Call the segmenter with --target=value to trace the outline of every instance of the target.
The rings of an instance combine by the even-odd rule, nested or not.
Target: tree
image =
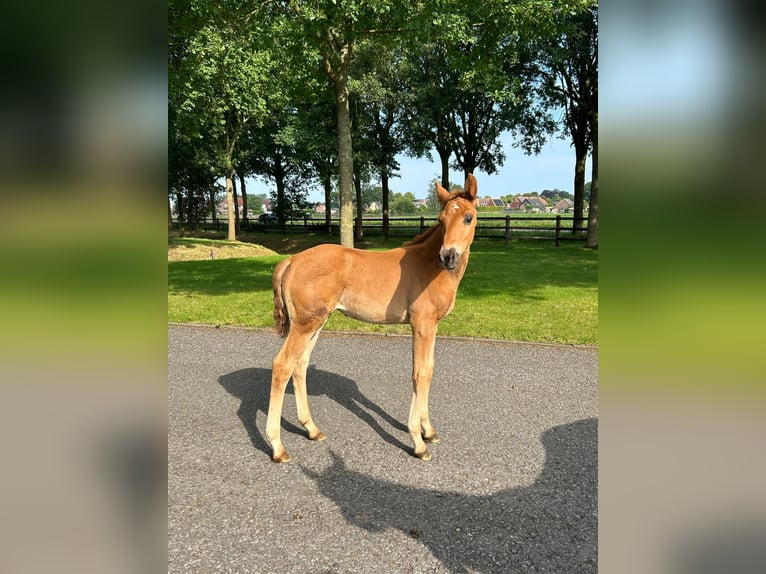
[[[340,209],[340,241],[342,245],[353,246],[353,201],[354,191],[353,182],[354,164],[350,108],[350,82],[355,51],[363,40],[383,42],[388,34],[394,34],[401,30],[405,16],[411,13],[411,9],[400,0],[382,0],[371,3],[360,0],[322,0],[311,3],[291,3],[285,17],[291,28],[307,44],[313,47],[319,57],[321,68],[334,85],[338,146]]]
[[[530,137],[539,132],[539,124],[534,121],[537,117],[525,115],[532,106],[523,71],[530,56],[529,52],[521,48],[517,36],[505,32],[505,26],[498,26],[489,18],[484,25],[475,27],[472,37],[454,47],[449,53],[450,65],[457,77],[455,81],[455,102],[451,110],[450,131],[451,141],[455,156],[452,167],[462,170],[466,176],[478,169],[489,174],[495,173],[504,161],[505,155],[499,141],[500,134],[509,130],[523,131]]]
[[[362,186],[362,203],[364,207],[367,207],[374,203],[381,205],[382,199],[382,187],[367,184]]]
[[[403,120],[410,95],[400,72],[403,56],[401,49],[383,50],[378,44],[367,42],[360,46],[359,81],[352,83],[362,102],[357,118],[362,124],[359,128],[362,143],[366,143],[368,148],[367,154],[369,161],[377,171],[381,182],[381,194],[379,199],[382,203],[383,230],[387,238],[389,230],[390,192],[389,181],[391,177],[396,177],[399,166],[396,156],[406,148]]]
[[[394,192],[391,202],[391,209],[393,213],[400,214],[406,214],[415,213],[416,209],[414,203],[415,198],[411,191],[403,194]]]
[[[569,135],[575,150],[574,198],[573,229],[583,222],[586,160],[589,149],[595,160],[597,149],[594,128],[597,124],[598,38],[598,2],[590,1],[583,7],[577,6],[565,7],[555,13],[550,25],[536,42],[540,62],[539,73],[541,79],[539,97],[552,107],[561,107],[564,111],[563,123],[564,133]]]
[[[215,183],[216,177],[209,167],[209,158],[205,154],[205,148],[195,148],[179,127],[176,118],[175,110],[169,105],[168,116],[168,218],[169,230],[172,225],[172,216],[174,211],[179,225],[179,230],[182,236],[187,228],[195,228],[198,222],[206,216],[212,214],[215,218],[218,188]],[[174,199],[174,209],[171,208],[171,195]]]
[[[558,202],[562,199],[573,199],[572,194],[566,191],[556,189],[552,190],[544,190],[539,196],[554,202]],[[587,185],[586,187],[586,196],[587,194]]]
[[[586,246],[590,248],[598,248],[598,112],[594,108],[589,117],[592,133],[593,154],[592,155],[592,177],[590,189],[588,223],[588,227],[586,241]],[[597,83],[597,78],[593,96],[596,101],[598,96]]]
[[[262,127],[248,130],[243,138],[242,153],[240,167],[252,173],[261,175],[274,182],[276,189],[274,196],[274,211],[281,222],[286,221],[294,205],[304,203],[307,194],[305,188],[301,189],[296,185],[297,181],[308,179],[308,175],[297,160],[295,127],[293,123],[296,117],[287,109],[283,108],[272,112]]]
[[[413,157],[426,157],[432,161],[431,149],[435,150],[439,158],[441,167],[441,184],[449,190],[449,175],[450,159],[453,153],[452,126],[452,118],[451,113],[456,104],[456,78],[450,69],[447,56],[447,47],[443,38],[429,42],[417,47],[410,46],[408,56],[402,63],[402,69],[411,94],[411,98],[406,113],[406,141],[408,152]]]
[[[271,64],[268,51],[258,42],[261,38],[256,35],[245,34],[235,15],[218,8],[217,4],[203,0],[171,0],[169,7],[170,48],[169,53],[169,98],[176,112],[179,125],[192,144],[208,148],[211,152],[213,167],[225,177],[228,214],[228,239],[235,240],[235,209],[233,195],[234,159],[240,137],[247,125],[260,123],[265,116],[264,85],[271,75]]]
[[[303,93],[311,99],[296,103],[297,115],[295,119],[296,142],[296,158],[303,163],[304,173],[310,173],[318,179],[324,191],[325,213],[325,226],[329,235],[331,228],[331,207],[333,203],[333,181],[337,180],[338,163],[337,158],[337,143],[336,130],[337,124],[334,117],[334,95],[330,93],[328,82],[324,78],[324,90],[319,84]]]
[[[441,161],[443,184],[449,186],[449,166],[462,170],[466,175],[478,169],[491,174],[504,162],[505,155],[499,141],[501,133],[511,130],[527,153],[538,152],[547,136],[553,129],[553,123],[535,99],[531,85],[535,78],[532,72],[535,53],[526,48],[526,38],[518,30],[534,21],[527,14],[533,10],[529,3],[489,0],[481,3],[450,3],[449,12],[438,13],[433,17],[444,29],[436,34],[418,36],[419,45],[411,46],[406,76],[412,90],[412,111],[408,128],[410,134],[409,147],[411,155],[431,157],[430,150],[435,149]]]

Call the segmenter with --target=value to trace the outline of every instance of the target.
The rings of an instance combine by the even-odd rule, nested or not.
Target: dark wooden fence
[[[529,216],[519,215],[480,215],[477,219],[476,237],[482,237],[503,239],[506,246],[510,239],[554,240],[556,247],[562,240],[584,240],[584,235],[587,230],[585,219],[581,220],[576,227],[572,216],[552,215]],[[306,216],[301,219],[293,219],[285,223],[271,222],[262,222],[257,219],[240,220],[240,230],[245,232],[260,233],[300,234],[317,233],[337,237],[339,233],[339,218],[332,218],[329,228],[324,218]],[[386,222],[383,217],[363,217],[362,222],[363,236],[384,236],[387,240],[391,237],[400,237],[404,239],[420,234],[439,219],[437,214],[403,217],[389,217]],[[212,219],[208,218],[185,228],[207,231],[226,231],[228,221],[224,218]],[[174,221],[173,228],[178,230],[178,223]],[[359,220],[355,217],[355,226],[359,225]]]

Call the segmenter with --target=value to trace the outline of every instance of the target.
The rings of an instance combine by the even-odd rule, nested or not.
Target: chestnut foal
[[[273,275],[274,315],[279,335],[287,338],[273,362],[272,381],[266,431],[275,462],[287,462],[290,458],[280,439],[280,422],[286,385],[292,376],[296,398],[298,418],[312,440],[322,440],[326,437],[312,420],[307,400],[306,374],[311,354],[320,332],[329,316],[336,309],[348,316],[370,323],[410,323],[413,336],[412,400],[407,424],[414,444],[414,455],[424,461],[432,458],[425,443],[439,440],[429,418],[428,396],[434,367],[434,346],[438,322],[453,310],[457,290],[466,268],[475,231],[477,182],[473,174],[468,174],[464,191],[451,194],[436,181],[435,186],[442,207],[438,223],[402,247],[383,252],[364,251],[331,244],[316,246],[278,263]]]

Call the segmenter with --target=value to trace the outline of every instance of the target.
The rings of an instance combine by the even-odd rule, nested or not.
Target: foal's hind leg
[[[326,438],[316,425],[313,420],[310,413],[308,402],[306,382],[306,375],[311,355],[320,333],[321,329],[315,332],[309,341],[305,350],[298,361],[292,377],[296,400],[298,418],[300,422],[308,432],[308,438],[316,441],[320,441]]]
[[[301,332],[293,325],[282,347],[273,362],[272,369],[272,382],[266,428],[266,434],[273,451],[272,458],[275,462],[285,462],[291,459],[285,450],[280,437],[281,416],[286,385],[296,369],[299,360],[306,350],[314,331]]]

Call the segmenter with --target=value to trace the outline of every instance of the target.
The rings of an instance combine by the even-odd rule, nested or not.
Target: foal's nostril
[[[458,254],[454,248],[451,248],[447,250],[441,250],[439,254],[440,261],[444,267],[451,270],[457,267]]]

